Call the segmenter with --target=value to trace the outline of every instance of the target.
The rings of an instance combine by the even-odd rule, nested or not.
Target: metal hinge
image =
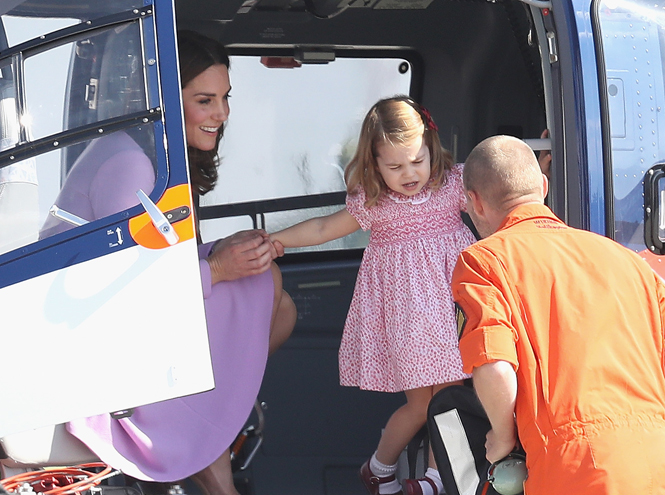
[[[521,2],[538,8],[545,9],[551,9],[552,7],[552,1],[548,0],[520,0]]]
[[[549,56],[549,60],[550,64],[556,63],[558,60],[558,52],[556,40],[556,34],[549,30],[546,34],[548,47]]]

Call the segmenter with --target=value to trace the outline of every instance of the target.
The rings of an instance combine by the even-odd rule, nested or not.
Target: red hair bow
[[[426,127],[435,131],[436,132],[438,132],[438,128],[436,124],[435,124],[429,111],[425,108],[421,106],[421,111]]]

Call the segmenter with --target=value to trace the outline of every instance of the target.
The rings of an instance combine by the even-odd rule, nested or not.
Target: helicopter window
[[[5,152],[0,161],[0,221],[4,234],[0,238],[0,253],[28,244],[36,240],[73,227],[69,223],[66,228],[52,229],[53,216],[50,212],[73,167],[88,147],[98,150],[111,140],[126,142],[143,155],[153,182],[142,186],[147,193],[152,190],[156,168],[154,128],[144,117],[148,113],[146,73],[154,77],[154,68],[145,69],[140,24],[143,19],[116,24],[107,28],[81,32],[58,41],[41,44],[34,40],[28,43],[24,51],[12,54],[0,62],[0,153]],[[138,199],[132,203],[124,202],[119,210],[100,210],[102,214],[77,214],[89,222],[138,204]],[[4,16],[12,27],[6,30],[9,36],[18,29],[13,23],[21,19]],[[127,140],[119,139],[120,133],[112,134],[122,128]],[[155,50],[148,35],[148,50]],[[13,163],[14,154],[21,159]]]
[[[32,0],[20,1],[14,0],[0,3],[0,12],[6,33],[8,42],[7,46],[11,47],[61,29],[79,24],[89,19],[93,19],[145,6],[143,0],[93,0],[58,2],[36,2]]]
[[[42,35],[80,23],[78,19],[67,18],[23,17],[15,15],[2,15],[2,21],[6,35],[8,47],[12,47],[24,42],[37,38]]]
[[[204,208],[227,204],[256,202],[260,212],[262,202],[292,198],[296,204],[280,211],[269,208],[262,217],[266,230],[275,231],[315,215],[323,215],[341,208],[344,202],[344,168],[355,152],[360,126],[367,111],[379,98],[409,93],[412,75],[409,62],[401,58],[338,58],[326,64],[305,64],[291,68],[274,68],[259,56],[242,56],[231,57],[230,76],[233,88],[230,103],[231,113],[219,150],[220,163],[218,184],[215,189],[203,197],[201,203]],[[232,218],[205,220],[201,225],[203,240],[215,239],[251,225],[247,216],[236,216]],[[325,245],[322,249],[345,249],[366,246],[367,236],[361,232]],[[338,192],[333,204],[315,205],[303,209],[296,198],[309,198]],[[315,250],[322,247],[302,249]]]

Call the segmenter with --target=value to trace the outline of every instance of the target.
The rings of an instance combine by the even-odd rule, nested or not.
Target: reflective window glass
[[[661,243],[665,245],[665,179],[660,179],[657,184],[658,190],[658,200],[657,209],[659,213],[658,220],[658,238]]]
[[[140,34],[137,21],[118,28],[83,37],[78,40],[26,58],[24,65],[26,112],[23,119],[30,132],[29,139],[37,139],[94,122],[133,113],[147,108]],[[49,77],[44,77],[45,67],[49,68]]]
[[[39,237],[43,238],[69,230],[75,226],[96,220],[125,210],[140,203],[135,192],[140,189],[149,194],[153,189],[155,181],[155,152],[151,126],[123,130],[83,143],[82,150],[66,174],[60,188],[47,188],[40,186],[40,226]],[[54,169],[47,164],[45,169],[50,172]],[[57,184],[58,181],[50,180],[46,184]],[[46,155],[39,155],[38,160],[46,159]]]
[[[0,3],[0,13],[7,37],[8,46],[14,46],[60,29],[78,24],[83,21],[142,7],[144,4],[143,0],[69,0],[65,2],[36,2],[32,0],[22,1],[15,0]]]
[[[79,223],[84,224],[122,211],[140,203],[135,193],[140,188],[149,194],[154,187],[156,162],[152,125],[126,129],[62,149],[42,154],[9,167],[19,171],[29,180],[19,180],[18,174],[13,180],[0,184],[0,254],[43,238],[72,229]],[[76,156],[68,172],[62,172],[63,163],[62,157],[67,155],[72,159]]]
[[[0,61],[0,152],[8,149],[16,145],[19,140],[19,123],[16,102],[16,92],[13,77],[13,70],[11,66],[11,60]],[[0,182],[2,182],[2,177],[10,173],[9,169],[0,169]],[[17,171],[18,167],[11,170]]]
[[[339,58],[327,64],[305,64],[296,68],[268,68],[258,56],[232,56],[230,74],[232,88],[230,106],[231,112],[219,150],[219,180],[215,189],[201,198],[202,206],[270,200],[280,198],[317,195],[323,193],[346,191],[343,176],[346,164],[354,154],[362,121],[369,108],[380,98],[409,93],[412,75],[409,63],[403,59]],[[265,214],[266,230],[274,231],[315,215],[323,215],[334,206],[315,210],[299,210]],[[214,227],[215,221],[204,222],[201,227],[204,240],[212,240],[222,234],[227,235],[246,226],[246,219],[237,224],[227,220],[223,229]],[[359,234],[331,244],[327,249],[362,247],[366,244],[366,236]]]
[[[80,19],[48,17],[26,17],[9,14],[1,16],[7,40],[7,46],[12,47],[30,40],[38,38],[43,35],[80,23]]]
[[[33,140],[61,132],[64,126],[65,100],[68,77],[69,59],[72,53],[73,44],[67,44],[26,59],[24,64],[25,78],[26,110],[21,119],[28,132],[27,140]],[[49,71],[49,76],[45,78],[45,67],[51,67],[54,69]]]
[[[271,232],[279,231],[304,220],[304,219],[321,216],[326,216],[336,212],[343,208],[342,204],[318,208],[312,208],[280,212],[266,214],[266,224]],[[289,248],[286,252],[323,251],[366,247],[369,241],[369,231],[359,230],[343,238],[333,240],[317,246],[298,248]]]
[[[0,153],[6,152],[0,159],[0,254],[43,238],[73,228],[75,224],[63,218],[70,214],[91,222],[138,204],[137,183],[148,194],[154,186],[156,169],[154,128],[152,124],[136,126],[134,121],[123,122],[124,130],[112,132],[103,122],[147,110],[145,73],[156,78],[155,67],[145,68],[139,22],[151,22],[151,18],[80,34],[62,44],[32,47],[20,57],[11,57],[0,61]],[[10,155],[32,149],[29,141],[39,141],[54,149],[16,163]],[[148,35],[146,51],[154,60],[154,42]],[[87,132],[90,138],[80,143],[80,132]],[[54,205],[63,212],[58,218],[52,214]],[[15,88],[16,72],[22,85]],[[71,198],[86,198],[82,203]]]

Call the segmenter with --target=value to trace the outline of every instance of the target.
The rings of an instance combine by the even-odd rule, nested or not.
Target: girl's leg
[[[425,477],[417,480],[407,480],[405,483],[406,491],[406,495],[437,495],[443,491],[443,486],[430,442],[428,456],[428,468],[425,474]],[[462,385],[463,381],[457,381],[436,385],[430,388],[432,393],[430,399],[441,390],[452,385]]]
[[[388,421],[379,442],[376,453],[377,460],[390,466],[396,463],[401,453],[409,442],[423,426],[426,421],[427,408],[433,394],[431,386],[404,391],[408,402],[395,411]]]
[[[275,352],[289,337],[296,323],[297,313],[295,305],[292,299],[282,288],[282,276],[278,266],[273,261],[271,268],[274,286],[274,294],[271,324],[269,342],[269,355]]]
[[[360,474],[362,480],[371,495],[384,494],[396,495],[402,493],[401,485],[395,478],[396,464],[400,454],[408,443],[425,423],[427,406],[432,393],[430,387],[404,391],[408,402],[394,412],[387,423],[376,451],[369,460],[361,467]]]

